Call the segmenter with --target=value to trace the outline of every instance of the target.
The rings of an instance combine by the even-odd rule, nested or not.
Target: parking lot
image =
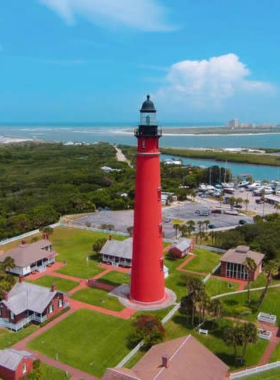
[[[163,223],[163,228],[164,234],[167,239],[174,239],[176,233],[171,220],[179,219],[187,222],[189,220],[194,220],[195,222],[208,220],[211,224],[215,226],[215,229],[224,229],[231,228],[238,225],[240,219],[245,219],[248,223],[252,223],[253,219],[251,216],[245,216],[244,214],[234,215],[211,213],[211,210],[221,208],[222,212],[230,211],[230,206],[222,204],[221,207],[219,201],[205,199],[197,199],[199,203],[193,203],[188,201],[184,202],[177,202],[167,207],[163,207],[162,211]],[[91,214],[81,219],[75,221],[75,223],[82,225],[86,223],[91,223],[91,226],[99,228],[103,224],[112,224],[117,231],[127,232],[127,227],[133,226],[133,210],[129,210],[125,211],[102,211]],[[195,212],[198,210],[204,211],[205,215],[199,215]]]

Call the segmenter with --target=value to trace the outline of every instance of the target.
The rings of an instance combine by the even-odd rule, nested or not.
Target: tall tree
[[[237,358],[237,350],[238,346],[241,346],[243,342],[243,330],[242,326],[236,325],[238,326],[228,326],[228,327],[224,329],[224,332],[223,339],[226,345],[231,346],[232,346],[234,350],[234,354],[235,362],[236,364]]]
[[[204,223],[205,227],[205,231],[207,234],[208,227],[210,223],[210,221],[209,220],[205,220]]]
[[[191,303],[192,309],[191,320],[191,324],[194,325],[194,320],[196,307],[197,301],[198,303],[201,299],[201,295],[205,293],[205,286],[201,279],[197,278],[191,278],[187,279],[187,286],[188,294],[187,296]]]
[[[242,363],[244,362],[247,346],[249,343],[254,344],[255,344],[257,340],[257,336],[258,332],[257,327],[252,323],[244,323],[242,327],[243,332],[242,337],[243,348],[242,353]]]
[[[243,263],[242,265],[244,266],[248,274],[247,276],[248,290],[248,304],[249,308],[251,304],[251,295],[250,286],[251,280],[256,269],[257,269],[257,266],[256,261],[249,257],[246,257],[246,259]]]
[[[264,289],[263,290],[258,303],[258,310],[259,310],[263,301],[265,297],[269,286],[272,280],[273,276],[275,276],[279,273],[279,269],[280,263],[278,260],[269,260],[268,262],[264,263],[262,270],[262,272],[266,277],[266,285]]]
[[[2,263],[2,266],[5,271],[11,271],[9,270],[15,267],[15,263],[13,258],[9,256],[7,257],[6,257]]]
[[[129,337],[130,345],[134,345],[138,343],[143,340],[146,348],[150,348],[153,345],[157,344],[162,341],[165,335],[165,330],[159,318],[148,314],[138,315],[132,325],[134,329],[133,333]]]
[[[174,223],[173,226],[174,230],[175,228],[176,234],[176,240],[178,235],[178,230],[180,226],[180,224],[178,223]]]
[[[246,208],[246,213],[248,210],[248,206],[250,202],[249,199],[246,199],[242,202],[244,203]]]
[[[223,310],[223,305],[220,299],[215,299],[211,301],[210,304],[209,308],[212,314],[213,318],[213,328],[214,326],[215,320],[222,316]]]

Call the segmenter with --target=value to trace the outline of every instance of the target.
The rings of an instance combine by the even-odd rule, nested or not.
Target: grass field
[[[277,346],[276,347],[276,348],[273,353],[270,359],[270,363],[271,362],[279,361],[280,359],[280,343],[279,342]]]
[[[222,256],[218,254],[207,250],[201,249],[195,249],[193,253],[197,256],[191,260],[191,261],[183,268],[188,270],[195,271],[208,274],[209,273],[219,264],[219,260]]]
[[[115,271],[112,271],[110,272],[98,279],[98,283],[99,282],[117,287],[118,286],[122,284],[129,284],[130,282],[130,275],[128,274],[123,273]]]
[[[66,261],[67,265],[59,270],[57,271],[60,273],[66,274],[86,279],[86,278],[90,278],[104,270],[97,265],[99,264],[98,257],[94,256],[93,257],[92,246],[95,241],[101,238],[108,238],[108,234],[101,233],[97,232],[87,231],[63,227],[54,228],[54,233],[50,237],[53,247],[59,254],[56,260],[61,262]],[[118,236],[114,236],[114,239],[123,240],[125,237]],[[87,263],[87,257],[90,257]]]
[[[87,303],[93,305],[116,311],[120,311],[124,309],[124,306],[119,302],[117,298],[113,296],[109,296],[109,292],[102,289],[87,287],[86,287],[74,293],[71,298]]]
[[[261,372],[258,374],[247,376],[243,379],[248,380],[275,380],[280,378],[280,367],[275,369],[274,369],[262,372]]]
[[[187,275],[190,277],[198,277],[202,279],[205,277],[202,275],[190,274],[185,272],[177,271],[176,268],[186,260],[186,258],[182,259],[174,260],[170,260],[166,255],[164,262],[164,264],[168,267],[169,271],[169,275],[167,279],[165,281],[165,286],[175,292],[177,296],[177,301],[180,301],[181,298],[185,296],[187,292],[185,283],[181,277],[180,277],[182,274]]]
[[[276,315],[277,317],[277,326],[280,322],[280,288],[273,288],[269,289],[264,300],[260,309],[260,311]],[[231,312],[233,315],[236,309],[237,310],[243,307],[247,307],[247,293],[236,294],[227,296],[220,299],[226,307],[227,311]],[[251,306],[252,313],[243,318],[251,321],[255,321],[258,313],[256,310],[256,306],[262,291],[255,291],[251,293],[251,297],[252,301]]]
[[[79,283],[75,281],[69,280],[64,279],[48,275],[46,275],[34,281],[27,281],[34,284],[51,288],[51,286],[54,282],[57,286],[57,289],[63,292],[67,292],[79,285]]]
[[[250,282],[250,288],[266,287],[266,279],[264,275],[263,274],[259,274],[257,280],[255,281]],[[270,285],[272,285],[279,284],[280,282],[279,278],[275,278],[271,281]],[[246,284],[245,289],[249,288],[248,287]]]
[[[232,283],[215,278],[210,278],[206,283],[206,289],[207,293],[211,296],[219,295],[220,294],[232,292],[237,290],[239,286],[239,284],[232,282]],[[229,286],[230,283],[233,286]]]
[[[213,331],[210,323],[204,327],[209,328],[209,332],[207,336],[199,334],[196,330],[188,328],[187,317],[177,313],[171,320],[167,322],[165,326],[166,330],[166,339],[168,340],[183,336],[191,333],[191,334],[203,344],[228,365],[229,365],[231,369],[235,369],[234,360],[233,349],[225,345],[222,337],[224,328],[230,324],[231,322],[227,320],[219,320]],[[265,340],[258,339],[256,345],[248,345],[244,366],[250,366],[258,363],[268,344]],[[241,347],[238,348],[239,355],[241,352]]]
[[[71,374],[66,375],[65,371],[63,371],[57,368],[50,366],[45,363],[42,362],[41,365],[42,373],[42,377],[41,375],[40,380],[65,380],[70,379],[71,375]]]
[[[59,323],[30,342],[26,345],[31,349],[38,351],[52,358],[57,354],[60,361],[86,372],[90,373],[96,376],[101,377],[107,368],[115,366],[128,354],[129,350],[126,345],[126,337],[130,329],[130,323],[131,322],[85,309],[80,309]]]
[[[17,332],[14,332],[10,330],[6,329],[0,329],[0,349],[2,349],[10,347],[34,332],[39,328],[34,325],[29,325],[29,326]]]

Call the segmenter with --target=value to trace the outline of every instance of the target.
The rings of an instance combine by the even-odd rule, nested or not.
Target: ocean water
[[[17,138],[34,138],[47,141],[64,142],[70,141],[75,142],[81,142],[94,143],[102,141],[111,143],[135,145],[135,138],[131,129],[133,126],[124,125],[114,126],[101,125],[89,127],[83,125],[41,126],[30,125],[28,126],[20,126],[0,125],[0,136],[7,136]],[[226,148],[248,147],[255,148],[261,147],[268,148],[280,148],[280,134],[263,134],[257,135],[253,134],[243,135],[178,135],[170,133],[165,133],[160,141],[160,145],[164,147],[193,148],[211,147]],[[174,125],[168,128],[177,127],[181,125]],[[203,122],[203,125],[196,125],[192,124],[192,126],[205,126]],[[214,125],[207,125],[212,127]]]
[[[106,142],[119,144],[136,145],[136,140],[132,132],[133,126],[127,124],[110,126],[108,125],[97,125],[89,127],[83,124],[79,124],[68,126],[64,124],[60,126],[50,125],[9,125],[0,125],[0,137],[5,136],[15,138],[21,138],[36,139],[57,142],[82,142],[89,143]],[[192,148],[206,148],[210,147],[225,148],[238,148],[242,147],[255,148],[261,147],[266,148],[280,148],[280,134],[263,134],[257,135],[253,134],[243,135],[178,135],[170,133],[165,133],[163,128],[163,136],[160,141],[161,147]],[[235,176],[245,173],[251,174],[256,179],[266,179],[271,180],[280,178],[280,168],[274,167],[257,165],[239,164],[228,163],[227,166]],[[208,167],[214,165],[223,165],[212,160],[188,159],[183,159],[185,164],[189,164]],[[198,127],[222,125],[218,123],[203,123],[188,125]],[[175,124],[172,126],[168,125],[168,129],[172,127],[177,128],[183,125]]]

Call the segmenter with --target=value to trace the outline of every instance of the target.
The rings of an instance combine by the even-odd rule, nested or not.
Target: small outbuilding
[[[182,258],[187,255],[194,250],[195,244],[193,240],[191,239],[183,238],[173,244],[170,249],[169,252],[173,255],[179,258]]]
[[[102,380],[180,380],[184,379],[199,380],[224,380],[228,371],[228,366],[191,335],[179,338],[153,346],[132,369],[118,368],[109,368],[106,372]]]
[[[27,374],[33,370],[33,359],[34,359],[32,354],[26,351],[13,349],[8,349],[0,350],[0,377],[5,380],[18,380],[24,378]]]
[[[102,258],[102,262],[116,267],[120,266],[130,268],[132,267],[132,260],[133,242],[133,238],[129,238],[122,241],[114,240],[110,235],[110,239],[105,243],[100,252]],[[167,278],[169,274],[168,268],[164,264],[163,268],[164,272],[164,277]]]
[[[250,247],[246,246],[241,246],[241,245],[234,249],[230,249],[224,254],[220,260],[221,262],[221,276],[225,277],[238,279],[246,281],[248,280],[249,275],[251,281],[255,281],[262,270],[262,262],[265,255],[261,253],[252,251],[251,252]],[[243,265],[247,257],[253,259],[255,262],[257,267],[256,270],[251,273],[248,273],[244,265]]]

